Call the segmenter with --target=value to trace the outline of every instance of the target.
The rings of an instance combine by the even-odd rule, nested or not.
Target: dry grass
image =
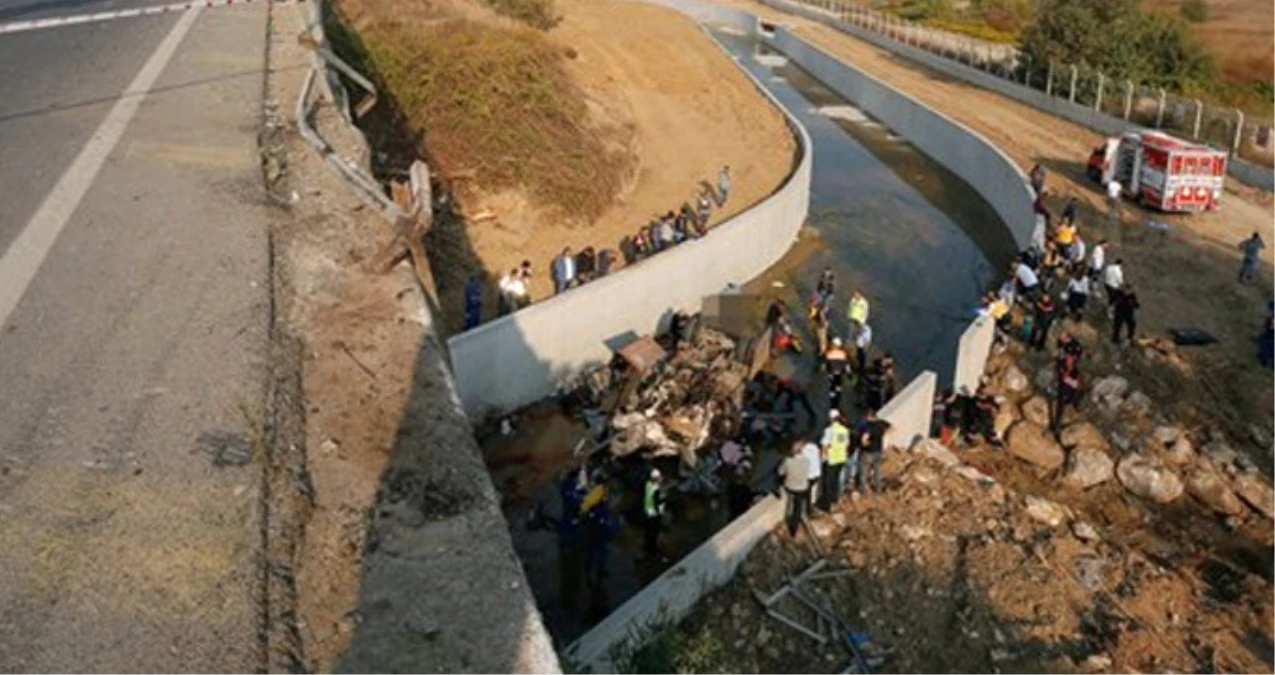
[[[510,22],[480,20],[456,11],[435,7],[432,19],[403,21],[376,18],[361,25],[353,23],[358,39],[348,36],[348,44],[393,98],[412,133],[421,140],[420,153],[444,174],[475,172],[476,187],[485,192],[517,189],[556,217],[589,223],[602,214],[623,185],[633,159],[591,125],[584,95],[565,72],[565,53],[538,31]]]

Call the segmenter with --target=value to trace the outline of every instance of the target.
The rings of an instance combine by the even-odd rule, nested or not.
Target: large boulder
[[[1001,383],[1004,390],[1013,397],[1018,397],[1029,391],[1030,383],[1026,375],[1016,366],[1011,364],[1006,367],[1001,375]]]
[[[1034,396],[1022,405],[1022,413],[1023,419],[1036,425],[1043,427],[1048,427],[1050,417],[1049,404],[1042,396]]]
[[[1135,453],[1121,458],[1116,467],[1116,475],[1122,485],[1130,492],[1139,497],[1163,504],[1172,502],[1180,497],[1185,489],[1181,479],[1156,457]]]
[[[1244,502],[1267,518],[1272,519],[1275,515],[1275,493],[1272,488],[1259,474],[1251,473],[1238,476],[1232,484],[1234,491]]]
[[[1107,438],[1099,429],[1089,422],[1081,422],[1069,425],[1062,430],[1059,440],[1064,447],[1071,448],[1083,446],[1107,449],[1109,445]]]
[[[1216,513],[1227,515],[1236,515],[1245,511],[1245,505],[1227,485],[1225,479],[1208,462],[1200,461],[1187,473],[1186,488],[1188,493]]]
[[[1057,469],[1064,463],[1065,456],[1061,448],[1043,426],[1026,420],[1017,424],[1011,429],[1006,444],[1009,453],[1029,463],[1047,469]]]
[[[995,416],[993,426],[998,438],[1004,439],[1010,427],[1018,420],[1021,415],[1019,408],[1016,404],[1010,401],[1005,401],[1000,406]]]
[[[1113,375],[1096,380],[1093,384],[1090,393],[1091,400],[1104,410],[1113,411],[1119,407],[1123,400],[1123,396],[1128,389],[1129,383],[1125,378]]]
[[[1068,455],[1062,481],[1066,486],[1078,489],[1087,489],[1108,481],[1113,477],[1114,462],[1104,450],[1097,446],[1085,445],[1080,445],[1071,450]]]

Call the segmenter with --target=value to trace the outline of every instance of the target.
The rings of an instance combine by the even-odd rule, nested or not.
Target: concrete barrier
[[[883,35],[843,21],[823,11],[783,0],[758,0],[764,5],[822,23],[941,73],[995,92],[1055,116],[1072,122],[1107,136],[1118,136],[1126,131],[1144,128],[1130,121],[1111,116],[1083,105],[1029,87],[922,49],[893,40]],[[1270,191],[1275,188],[1275,173],[1271,168],[1259,166],[1233,156],[1228,163],[1228,173],[1241,182]]]
[[[937,375],[931,371],[923,371],[884,405],[877,415],[882,419],[890,423],[891,427],[884,440],[887,447],[898,448],[909,448],[917,442],[929,436],[931,426],[934,400],[937,384]]]
[[[953,386],[959,392],[963,386],[972,394],[977,390],[979,381],[983,374],[995,332],[995,322],[989,317],[983,316],[975,320],[964,332],[959,340]]]
[[[553,394],[558,382],[611,359],[611,346],[622,337],[650,332],[677,307],[698,308],[704,297],[721,292],[730,283],[743,283],[763,272],[786,253],[806,219],[809,200],[812,152],[807,132],[751,74],[755,87],[782,112],[799,144],[793,172],[772,196],[714,228],[706,237],[674,248],[617,273],[452,337],[447,343],[464,410],[475,420],[513,409]],[[667,4],[703,13],[712,11],[710,18],[753,34],[757,20],[747,13],[680,2]]]
[[[792,61],[862,110],[887,126],[964,180],[990,204],[1007,226],[1018,247],[1025,248],[1037,238],[1040,224],[1032,207],[1034,196],[1026,175],[1015,163],[996,146],[971,129],[931,109],[882,82],[823,52],[784,27],[775,30],[774,45]]]
[[[740,564],[756,544],[782,521],[784,513],[784,500],[778,497],[766,496],[749,510],[688,555],[618,608],[599,624],[565,649],[561,657],[574,671],[615,672],[614,658],[620,650],[639,648],[660,625],[675,623],[685,617],[704,594],[730,580]]]

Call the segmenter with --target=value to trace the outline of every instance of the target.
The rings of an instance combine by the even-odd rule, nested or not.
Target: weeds
[[[561,21],[561,17],[556,12],[554,0],[481,0],[498,14],[520,21],[540,30],[549,30],[555,26]]]

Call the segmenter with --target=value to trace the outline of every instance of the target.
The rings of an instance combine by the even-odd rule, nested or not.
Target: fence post
[[[1075,103],[1076,86],[1078,75],[1078,68],[1074,65],[1070,65],[1070,77],[1069,92],[1068,96],[1069,102]]]
[[[1131,80],[1126,79],[1125,84],[1125,98],[1123,112],[1123,119],[1128,120],[1130,119],[1134,91],[1134,86]]]
[[[1105,75],[1101,72],[1097,73],[1098,83],[1096,97],[1094,107],[1094,111],[1101,111],[1101,107],[1105,84]]]
[[[1160,129],[1162,126],[1166,102],[1166,92],[1162,87],[1159,92],[1155,128]]]
[[[1046,87],[1045,92],[1048,97],[1052,95],[1054,67],[1054,63],[1051,61],[1048,66]]]
[[[1244,121],[1244,114],[1240,109],[1236,108],[1236,112],[1237,118],[1235,132],[1232,144],[1232,151],[1237,155],[1242,141]]]
[[[1195,99],[1196,107],[1196,113],[1193,128],[1193,139],[1199,139],[1202,117],[1203,105],[1201,99]]]
[[[1024,65],[1023,86],[1030,86],[1031,57],[1027,55],[1024,55]]]

